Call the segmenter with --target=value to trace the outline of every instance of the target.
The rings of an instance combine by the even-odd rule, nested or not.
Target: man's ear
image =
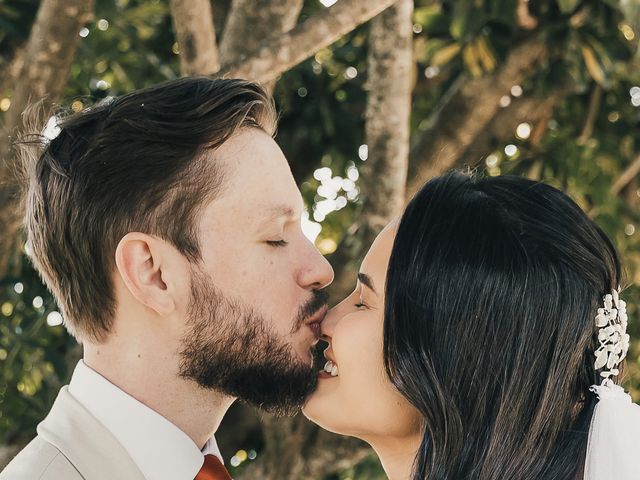
[[[168,253],[163,240],[138,232],[129,232],[118,243],[115,254],[116,266],[123,281],[132,295],[142,304],[153,310],[159,315],[164,316],[168,315],[174,311],[176,304],[174,297],[175,292],[165,282],[169,260],[164,258]]]

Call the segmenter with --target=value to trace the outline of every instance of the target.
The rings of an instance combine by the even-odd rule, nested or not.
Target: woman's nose
[[[337,312],[338,307],[336,306],[329,310],[325,318],[322,323],[321,328],[321,333],[323,337],[329,338],[333,337],[333,332],[338,320],[338,310]]]

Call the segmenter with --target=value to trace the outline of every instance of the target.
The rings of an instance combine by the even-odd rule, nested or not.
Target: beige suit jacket
[[[119,479],[136,480],[144,480],[144,477],[129,455],[115,437],[70,394],[66,385],[61,389],[49,414],[37,427],[37,435],[12,461],[0,474],[0,480],[115,480]]]

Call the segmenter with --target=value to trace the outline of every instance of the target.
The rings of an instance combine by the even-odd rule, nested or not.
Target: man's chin
[[[298,413],[302,406],[317,387],[317,375],[310,355],[308,364],[299,358],[291,359],[287,369],[282,369],[283,365],[263,365],[236,372],[236,376],[224,385],[220,385],[220,390],[232,395],[243,402],[256,407],[268,413],[278,416],[292,416]]]

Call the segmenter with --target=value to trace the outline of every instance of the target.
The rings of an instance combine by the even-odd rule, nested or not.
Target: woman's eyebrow
[[[371,277],[364,273],[360,272],[356,275],[359,281],[370,289],[377,295],[373,282],[371,278]]]

